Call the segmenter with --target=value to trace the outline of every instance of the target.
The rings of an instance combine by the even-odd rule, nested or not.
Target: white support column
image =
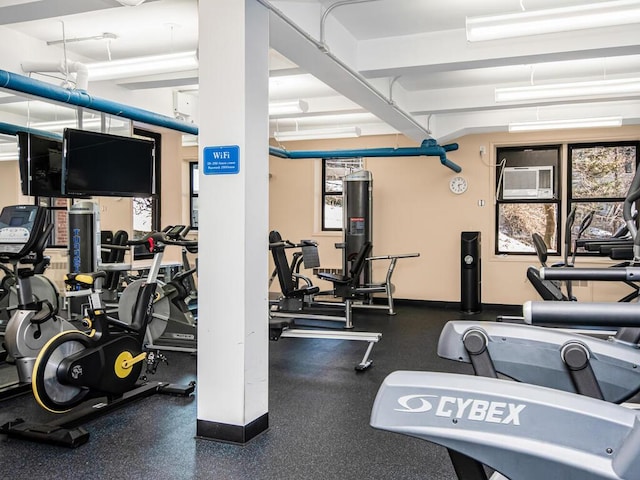
[[[199,2],[199,94],[200,110],[199,141],[199,282],[197,416],[197,437],[243,444],[268,427],[268,86],[268,11],[254,0],[207,0]]]

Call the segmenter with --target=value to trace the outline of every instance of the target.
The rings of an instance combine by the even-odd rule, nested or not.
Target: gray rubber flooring
[[[85,425],[90,434],[89,442],[75,450],[10,438],[0,442],[0,477],[10,479],[270,479],[394,479],[447,480],[456,478],[445,449],[420,440],[372,429],[369,425],[370,411],[378,388],[385,376],[395,370],[429,370],[470,373],[469,366],[439,359],[435,353],[439,333],[446,320],[466,318],[454,308],[438,308],[421,303],[407,302],[397,306],[398,315],[391,317],[380,312],[356,314],[354,323],[358,329],[383,332],[383,339],[373,348],[374,367],[363,373],[356,373],[353,368],[365,352],[362,342],[284,338],[270,344],[270,381],[269,430],[242,446],[196,439],[196,399],[154,395]],[[20,417],[30,421],[42,421],[52,418],[37,406],[30,394],[0,403],[0,424]],[[196,380],[196,358],[188,354],[168,352],[169,365],[160,367],[154,379],[176,382]],[[494,319],[497,314],[515,311],[486,310],[467,319]],[[14,374],[10,365],[1,372],[6,378]]]

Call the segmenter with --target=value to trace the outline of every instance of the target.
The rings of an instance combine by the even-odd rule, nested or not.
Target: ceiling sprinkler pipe
[[[363,149],[323,151],[289,151],[274,147],[269,147],[269,154],[280,158],[297,159],[322,158],[347,158],[370,157],[396,157],[419,156],[436,156],[440,158],[441,164],[458,173],[462,171],[461,167],[455,163],[447,159],[446,153],[450,151],[454,151],[458,149],[458,144],[454,143],[442,146],[438,145],[436,141],[432,139],[428,139],[423,141],[420,147],[384,148]]]
[[[0,70],[0,88],[5,88],[19,92],[36,96],[50,100],[82,107],[124,118],[152,125],[164,127],[181,132],[197,135],[199,130],[195,125],[167,116],[139,108],[92,96],[85,91],[67,89],[11,72]]]
[[[52,132],[19,125],[16,125],[3,122],[0,122],[0,134],[9,135],[15,135],[19,132],[26,132],[34,134],[55,140],[62,140],[62,136],[58,134]]]

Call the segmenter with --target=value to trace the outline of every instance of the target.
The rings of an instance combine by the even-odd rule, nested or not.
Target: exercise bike
[[[191,293],[191,287],[187,287],[192,283],[196,268],[186,268],[174,275],[166,282],[158,282],[159,287],[154,298],[148,330],[149,334],[147,338],[150,347],[162,350],[179,351],[195,353],[197,349],[196,321],[187,303]],[[118,306],[118,318],[127,323],[131,322],[133,307],[136,303],[140,291],[147,280],[143,278],[130,282],[121,294]],[[190,228],[183,225],[167,226],[163,231],[165,235],[163,241],[165,245],[181,246],[193,253],[197,252],[198,244],[196,240],[188,240],[184,237]],[[183,267],[185,261],[183,250]]]
[[[87,333],[77,330],[65,331],[50,339],[38,354],[33,370],[32,388],[37,403],[45,409],[54,413],[68,413],[69,418],[43,425],[35,425],[19,420],[5,424],[0,429],[0,433],[23,438],[71,447],[79,446],[88,440],[88,431],[76,428],[81,422],[125,405],[139,398],[157,393],[188,396],[195,390],[195,381],[184,386],[160,382],[140,382],[143,366],[147,366],[146,373],[153,373],[164,356],[147,348],[145,341],[157,284],[157,277],[165,244],[169,240],[163,232],[147,234],[143,239],[129,241],[128,245],[145,245],[154,256],[147,281],[141,289],[133,311],[131,324],[107,316],[96,284],[106,276],[105,272],[69,275],[66,281],[69,288],[77,295],[89,295],[89,305],[84,322],[91,332]],[[88,400],[103,397],[107,400],[84,407],[77,411],[73,409]]]
[[[30,391],[33,366],[40,351],[47,341],[62,331],[74,329],[73,325],[58,316],[58,296],[54,286],[34,280],[45,278],[36,276],[34,272],[37,265],[42,263],[44,249],[53,225],[45,225],[47,213],[44,208],[33,205],[5,206],[0,214],[0,262],[12,265],[12,280],[15,284],[17,303],[6,326],[3,345],[6,351],[5,355],[15,363],[19,381],[0,387],[0,398],[8,398]],[[42,294],[53,291],[52,295]]]

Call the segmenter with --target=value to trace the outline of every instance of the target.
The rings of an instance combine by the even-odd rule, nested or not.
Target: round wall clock
[[[467,190],[468,186],[467,182],[465,178],[461,176],[456,176],[451,179],[449,183],[449,187],[452,193],[457,194],[462,194]]]

